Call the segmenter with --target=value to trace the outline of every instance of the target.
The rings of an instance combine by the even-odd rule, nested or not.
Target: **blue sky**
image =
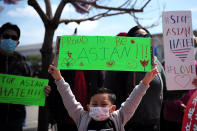
[[[44,27],[42,21],[32,7],[28,6],[26,0],[24,0],[15,5],[6,5],[0,0],[0,6],[4,6],[4,10],[0,14],[0,26],[7,22],[11,22],[18,25],[20,27],[21,31],[20,45],[35,44],[42,43],[44,36]],[[84,22],[79,25],[75,23],[71,23],[67,25],[63,24],[60,24],[54,35],[54,42],[57,35],[71,35],[76,27],[78,27],[78,34],[81,35],[107,36],[114,36],[120,32],[126,32],[132,27],[136,25],[134,21],[130,15],[120,15],[116,16],[103,18],[97,21],[93,22]],[[197,30],[197,11],[196,0],[152,0],[150,4],[145,8],[145,13],[138,15],[146,20],[141,21],[143,26],[149,25],[155,21],[159,20],[159,14],[161,14],[162,10],[167,11],[190,10],[192,11],[192,16],[193,30]],[[75,17],[79,17],[83,18],[87,16],[87,14],[85,15],[76,14],[75,10],[72,6],[68,5],[63,10],[62,18]],[[152,34],[158,33],[162,33],[162,23],[160,18],[158,26],[148,29]],[[52,0],[52,6],[53,12],[56,8],[59,0]],[[44,8],[44,3],[40,0],[39,0],[39,4]],[[114,4],[119,2],[122,0],[113,0]],[[105,1],[107,5],[110,4]],[[97,12],[94,9],[93,12]]]

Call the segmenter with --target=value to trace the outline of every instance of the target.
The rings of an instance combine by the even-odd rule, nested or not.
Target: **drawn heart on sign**
[[[192,79],[190,75],[186,74],[182,75],[179,75],[175,76],[174,80],[175,78],[175,83],[180,86],[180,87],[185,88],[192,82]]]
[[[172,53],[177,57],[183,62],[186,60],[184,59],[187,59],[189,53],[191,49],[192,48],[184,48],[182,49],[176,49],[172,50],[171,48]]]

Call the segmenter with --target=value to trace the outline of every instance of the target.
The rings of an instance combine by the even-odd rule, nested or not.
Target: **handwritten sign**
[[[182,125],[182,131],[196,131],[197,129],[197,91],[195,91],[190,98],[187,104],[184,114]]]
[[[27,77],[19,76],[4,74],[0,74],[0,103],[9,103],[16,104],[31,105],[35,105],[44,106],[45,102],[45,98],[44,87],[49,84],[47,79],[42,79]]]
[[[165,66],[166,75],[167,89],[170,90],[183,90],[194,89],[194,86],[192,85],[192,81],[195,76],[196,76],[194,62],[195,61],[194,56],[193,38],[192,25],[192,21],[191,12],[189,11],[171,11],[167,12],[163,12],[163,34],[164,46]]]
[[[151,42],[150,38],[125,37],[111,36],[61,36],[60,44],[59,48],[58,69],[64,69],[68,70],[72,69],[83,70],[110,70],[131,71],[151,71],[151,52],[150,50]]]

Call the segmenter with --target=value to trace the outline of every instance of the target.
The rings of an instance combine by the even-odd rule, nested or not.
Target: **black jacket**
[[[31,76],[31,73],[30,68],[26,62],[25,57],[16,52],[14,52],[13,55],[8,56],[0,53],[0,61],[1,59],[0,66],[0,73],[4,74],[8,74],[24,76]],[[1,125],[6,125],[9,123],[16,123],[21,124],[24,122],[25,116],[25,109],[24,105],[14,104],[0,103],[0,123],[0,127],[2,127]]]
[[[161,76],[162,68],[161,66],[161,69],[157,69],[159,70],[159,74],[151,81],[150,86],[146,93],[143,97],[139,105],[134,114],[134,115],[128,123],[144,123],[148,125],[159,121],[160,117],[160,113],[162,105],[163,94],[163,81]],[[132,90],[134,89],[135,85],[138,85],[140,81],[144,78],[145,74],[145,72],[136,72],[129,71],[131,72],[125,71],[107,71],[106,74],[106,78],[104,83],[104,87],[107,88],[112,89],[110,90],[114,91],[117,96],[117,102],[116,104],[118,108],[120,107],[122,103],[126,100]],[[155,62],[159,63],[158,62],[155,57]],[[134,72],[135,73],[135,77],[134,74]]]

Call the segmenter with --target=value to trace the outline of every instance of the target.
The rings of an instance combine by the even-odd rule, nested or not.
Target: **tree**
[[[131,14],[131,16],[135,17],[136,22],[137,21],[137,17],[133,14],[143,12],[145,8],[150,2],[152,0],[141,1],[140,7],[136,8],[135,8],[137,1],[138,0],[125,0],[124,2],[117,6],[107,6],[103,4],[99,0],[61,0],[53,16],[52,12],[51,1],[49,0],[44,0],[46,9],[45,13],[38,3],[37,0],[28,0],[28,5],[32,6],[36,11],[40,17],[44,25],[45,29],[45,34],[43,44],[41,49],[42,63],[41,74],[40,78],[47,78],[48,74],[48,67],[52,60],[52,46],[54,33],[56,29],[57,29],[59,24],[63,23],[67,24],[71,22],[82,23],[80,22],[89,21],[94,21],[104,17],[113,16],[123,14]],[[72,5],[76,8],[78,12],[83,13],[90,13],[90,6],[92,10],[93,9],[97,9],[97,13],[94,13],[86,18],[78,19],[73,18],[69,19],[60,19],[62,12],[66,4],[70,4]],[[46,113],[47,111],[45,107],[40,107],[39,110],[38,131],[47,131],[48,126],[47,125],[47,115]]]

